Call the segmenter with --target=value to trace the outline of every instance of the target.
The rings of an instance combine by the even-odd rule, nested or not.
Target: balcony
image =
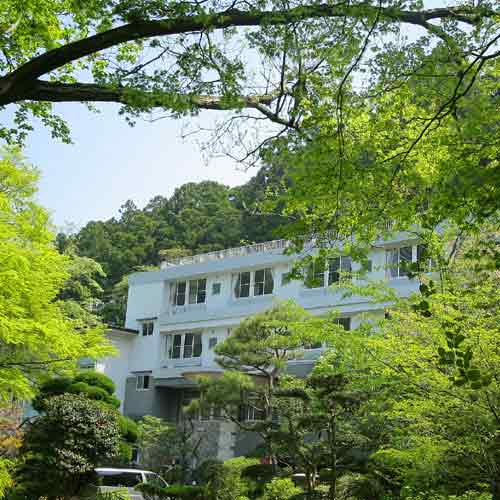
[[[282,251],[290,246],[290,241],[281,239],[245,246],[233,248],[201,254],[191,256],[187,256],[162,262],[161,269],[168,269],[169,267],[210,262],[232,257],[240,257],[263,253],[268,253],[272,251],[278,250]]]

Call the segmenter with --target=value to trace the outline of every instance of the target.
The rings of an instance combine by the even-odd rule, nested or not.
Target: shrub
[[[112,380],[107,376],[105,374],[90,370],[88,371],[80,372],[74,377],[73,381],[74,383],[83,382],[88,385],[98,387],[102,389],[108,393],[106,394],[112,395],[115,391],[116,387]]]
[[[450,495],[442,494],[434,492],[423,492],[416,494],[408,493],[410,494],[403,494],[402,498],[406,500],[491,500],[491,493],[473,491],[469,491],[459,495]]]
[[[135,443],[138,438],[138,427],[137,423],[133,420],[129,418],[122,415],[118,415],[118,421],[121,437],[126,441],[130,443]]]
[[[248,496],[256,490],[256,485],[252,480],[242,477],[244,470],[251,466],[258,465],[260,461],[255,458],[238,457],[228,460],[221,464],[212,464],[213,477],[207,482],[207,498],[219,500],[234,500],[239,498]]]
[[[135,487],[142,492],[147,499],[152,497],[159,500],[183,499],[196,500],[205,500],[206,496],[206,489],[200,486],[178,485],[174,485],[164,488],[148,484],[141,484]]]
[[[349,473],[340,477],[337,482],[337,491],[339,500],[379,500],[383,498],[384,492],[383,488],[379,482],[374,478],[368,475]]]
[[[112,457],[118,452],[120,438],[116,412],[80,395],[66,394],[49,398],[45,403],[45,415],[37,418],[28,426],[21,449],[21,461],[15,473],[16,487],[22,498],[38,498],[42,496],[68,498],[77,494],[82,487],[94,479],[94,469],[99,463]]]
[[[263,500],[288,500],[298,495],[302,492],[301,488],[297,487],[294,483],[290,478],[275,478],[265,485],[264,491]]]

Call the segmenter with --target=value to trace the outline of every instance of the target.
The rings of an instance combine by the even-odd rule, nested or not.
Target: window
[[[319,288],[324,287],[325,281],[325,264],[324,260],[320,259],[313,262],[309,268],[306,281],[307,288]]]
[[[100,485],[108,487],[128,487],[132,488],[143,482],[142,481],[142,477],[140,472],[129,472],[98,470],[96,471],[99,478]]]
[[[183,281],[177,282],[175,286],[173,305],[177,306],[184,306],[186,303],[186,296],[188,299],[188,304],[194,304],[205,303],[206,299],[206,280],[204,277],[203,279],[191,280],[187,282]]]
[[[186,282],[184,281],[182,282],[177,282],[175,288],[175,290],[174,305],[178,306],[182,306],[185,304],[186,296]]]
[[[257,402],[253,401],[243,407],[242,418],[243,421],[252,421],[263,420],[265,417],[265,412],[261,409],[256,406]]]
[[[189,333],[184,335],[184,343],[183,358],[201,357],[202,347],[201,334],[191,334]]]
[[[197,358],[201,356],[202,352],[202,341],[201,334],[197,333],[186,333],[184,334],[177,334],[170,336],[167,340],[168,355],[170,359],[180,359]]]
[[[274,283],[271,269],[268,268],[264,269],[255,271],[254,278],[254,295],[257,296],[271,294],[273,291]]]
[[[341,256],[337,257],[331,258],[326,262],[322,259],[318,259],[313,262],[309,268],[307,273],[306,284],[307,288],[321,288],[325,287],[325,282],[329,286],[340,281],[341,276],[351,273],[352,269],[352,261],[350,256]]]
[[[142,336],[149,336],[153,334],[154,328],[154,322],[152,321],[144,321],[143,323],[142,321],[142,326],[141,330],[142,332]]]
[[[251,290],[253,296],[259,296],[273,294],[274,282],[272,271],[269,267],[251,272],[249,271],[241,272],[236,275],[236,279],[234,292],[236,298],[245,298],[251,296]]]
[[[200,279],[196,280],[189,280],[189,304],[194,304],[205,303],[206,293],[206,279]]]
[[[221,289],[221,283],[213,283],[212,286],[212,295],[220,295]]]
[[[218,338],[216,337],[211,337],[209,340],[209,348],[212,349],[216,346],[218,342]]]
[[[150,387],[150,375],[137,375],[136,380],[136,389],[139,390],[148,390]]]
[[[408,268],[412,261],[412,246],[406,246],[393,249],[387,251],[386,255],[387,265],[390,277],[393,278],[406,277],[408,274]]]
[[[239,298],[250,297],[250,290],[251,272],[242,272],[238,273],[235,287],[235,297]]]
[[[351,257],[347,256],[342,256],[329,259],[328,264],[328,284],[329,286],[340,281],[341,275],[347,276],[351,273],[352,269],[352,264]]]
[[[351,318],[347,317],[340,317],[342,318],[337,318],[335,321],[335,323],[343,327],[345,331],[350,331],[351,327]]]

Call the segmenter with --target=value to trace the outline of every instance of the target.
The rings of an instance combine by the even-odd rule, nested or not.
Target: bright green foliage
[[[350,387],[371,394],[363,408],[373,428],[380,427],[387,429],[380,434],[380,449],[372,455],[373,466],[385,477],[414,491],[440,491],[458,493],[474,489],[481,489],[483,484],[498,484],[499,457],[498,453],[500,385],[500,363],[498,344],[500,322],[498,292],[500,284],[498,272],[486,270],[470,273],[474,263],[467,259],[460,259],[454,264],[438,287],[428,296],[417,295],[409,300],[402,300],[390,311],[390,317],[345,336],[336,338],[332,352],[321,361],[317,370],[327,369],[333,363],[341,363],[358,376],[351,378]],[[429,314],[423,314],[420,302],[427,299]],[[471,246],[480,247],[480,242],[474,241]]]
[[[218,500],[228,500],[241,499],[248,496],[253,487],[249,479],[245,479],[242,475],[246,468],[255,465],[259,463],[258,459],[241,457],[237,457],[225,461],[220,467],[207,487],[211,493],[211,498]]]
[[[111,459],[118,451],[120,436],[116,413],[82,396],[66,394],[52,397],[46,404],[44,415],[35,419],[28,426],[21,451],[21,460],[15,476],[17,497],[31,499],[48,496],[60,498],[71,498],[95,478],[94,468],[105,460]]]
[[[3,498],[7,490],[11,487],[12,483],[11,471],[13,467],[13,463],[9,460],[0,457],[0,498]]]
[[[87,356],[97,358],[110,354],[112,350],[104,338],[102,328],[98,326],[81,330],[79,322],[66,317],[63,304],[56,299],[68,277],[68,259],[58,253],[52,245],[53,237],[49,229],[48,214],[34,202],[38,173],[17,154],[4,153],[0,163],[0,341],[2,347],[0,357],[0,395],[12,394],[20,398],[29,398],[33,393],[32,380],[74,366],[76,359]]]
[[[61,302],[65,315],[76,322],[79,322],[78,328],[86,328],[100,326],[100,322],[97,316],[93,311],[101,302],[103,290],[99,282],[104,280],[105,276],[101,266],[97,262],[90,258],[77,256],[74,250],[67,249],[65,253],[69,258],[69,267],[68,265],[69,276],[59,294],[58,298]]]
[[[298,495],[302,492],[301,488],[297,487],[290,478],[274,478],[272,481],[265,485],[264,490],[263,500],[289,500]]]

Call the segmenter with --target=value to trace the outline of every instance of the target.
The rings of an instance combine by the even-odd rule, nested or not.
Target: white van
[[[108,468],[97,468],[95,471],[99,479],[99,490],[103,492],[110,491],[114,491],[126,488],[131,500],[145,500],[140,491],[134,489],[138,484],[145,483],[161,487],[166,487],[169,485],[159,475],[151,471],[134,469]]]

